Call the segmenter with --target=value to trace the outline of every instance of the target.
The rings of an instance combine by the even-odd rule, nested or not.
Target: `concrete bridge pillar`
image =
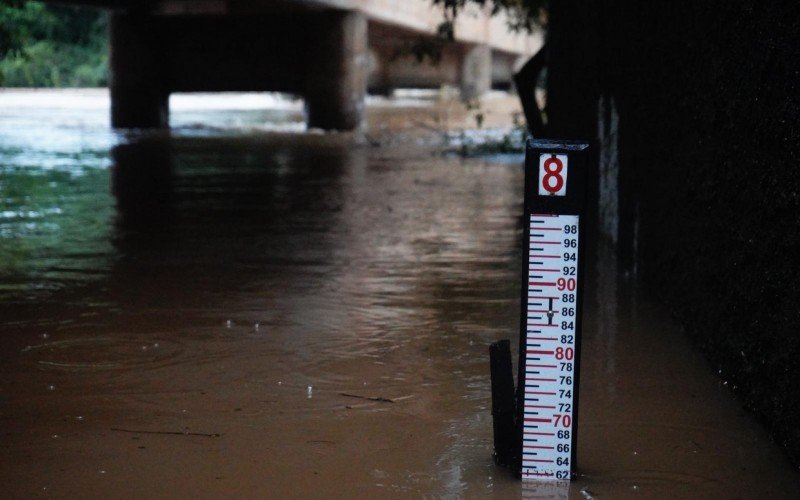
[[[335,11],[322,14],[313,25],[314,30],[308,34],[312,44],[309,48],[308,67],[306,73],[304,94],[307,111],[308,126],[326,129],[352,130],[360,127],[364,116],[364,105],[367,87],[368,53],[367,18],[363,13],[350,11]]]
[[[461,72],[460,90],[462,99],[466,100],[476,98],[489,91],[492,85],[492,58],[491,49],[488,45],[481,44],[466,48],[462,61]]]
[[[126,128],[147,128],[168,127],[168,106],[169,92],[165,85],[164,68],[160,58],[158,30],[153,29],[152,17],[146,14],[134,13],[113,13],[110,18],[109,34],[110,40],[110,64],[111,123],[113,127]]]

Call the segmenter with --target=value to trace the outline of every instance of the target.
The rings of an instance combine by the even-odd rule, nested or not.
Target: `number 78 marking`
[[[548,153],[539,155],[539,171],[538,194],[548,196],[565,196],[567,188],[568,160],[567,155],[559,155]]]

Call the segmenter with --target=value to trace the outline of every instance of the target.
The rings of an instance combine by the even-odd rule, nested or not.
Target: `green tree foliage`
[[[421,37],[398,52],[397,57],[411,55],[420,63],[428,59],[433,64],[438,64],[441,59],[443,48],[447,44],[455,41],[455,20],[467,10],[476,7],[483,9],[489,8],[491,16],[503,12],[507,15],[508,26],[511,31],[519,32],[524,31],[529,33],[533,31],[535,27],[543,27],[546,23],[546,8],[549,0],[430,0],[433,6],[442,10],[445,19],[437,28],[437,36],[433,39]]]
[[[20,0],[0,0],[0,83],[5,86],[20,87],[61,87],[104,86],[107,81],[107,58],[106,17],[101,11],[59,6],[46,5],[40,2]]]
[[[547,5],[547,0],[432,0],[433,4],[442,8],[445,15],[445,22],[439,26],[439,35],[451,41],[454,39],[454,21],[470,4],[482,8],[490,7],[492,16],[502,11],[508,15],[509,28],[515,31],[532,31],[535,25],[542,24],[543,11]]]

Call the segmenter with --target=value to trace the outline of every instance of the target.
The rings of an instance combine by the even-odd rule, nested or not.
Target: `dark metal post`
[[[492,400],[492,408],[494,439],[494,460],[498,465],[512,468],[518,459],[514,454],[516,452],[515,409],[513,372],[509,340],[505,339],[494,343],[490,345],[490,361]]]

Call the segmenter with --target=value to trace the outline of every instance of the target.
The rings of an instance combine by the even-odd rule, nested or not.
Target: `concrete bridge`
[[[509,33],[504,16],[491,16],[477,9],[461,14],[456,26],[457,43],[444,45],[439,64],[419,63],[409,50],[413,45],[433,41],[442,17],[441,9],[433,7],[430,0],[47,0],[63,4],[85,5],[110,9],[110,85],[113,127],[168,127],[168,100],[170,92],[215,91],[281,91],[300,95],[305,99],[309,126],[330,129],[356,129],[362,122],[366,91],[383,93],[397,87],[437,87],[443,83],[459,86],[464,98],[476,97],[494,86],[510,86],[512,73],[519,60],[537,52],[542,37]]]

